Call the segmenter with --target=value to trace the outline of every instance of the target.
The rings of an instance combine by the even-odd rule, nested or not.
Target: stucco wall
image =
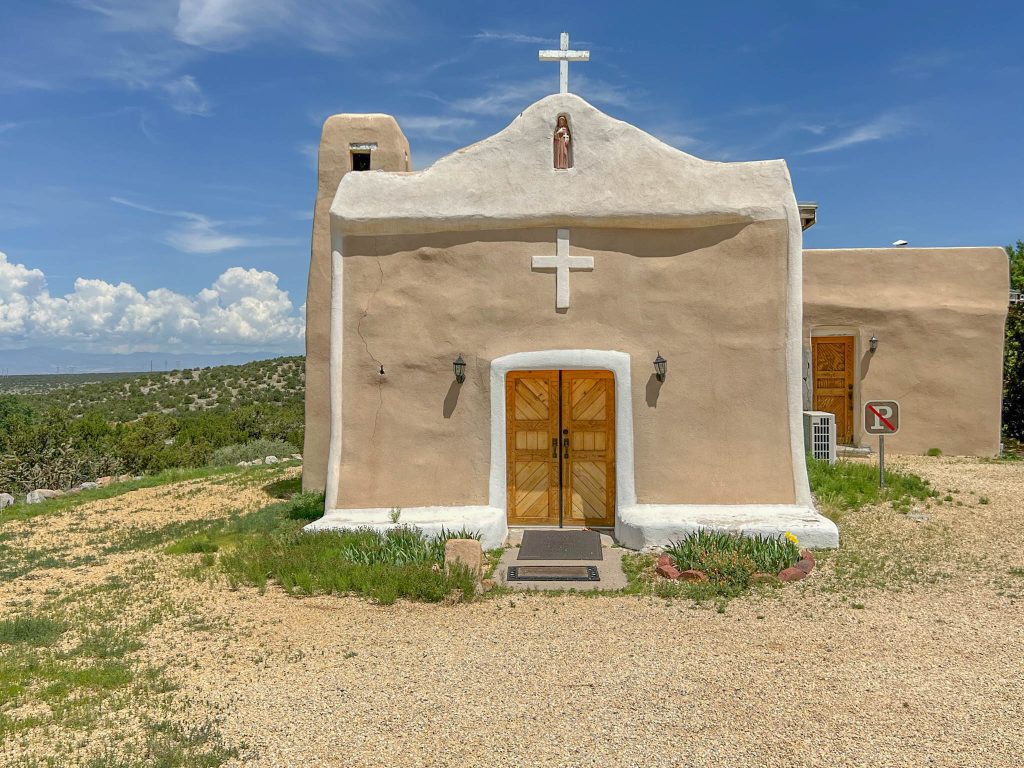
[[[918,454],[934,447],[953,455],[993,455],[999,452],[1003,337],[1008,298],[1007,256],[1002,248],[974,248],[804,250],[804,345],[809,348],[811,335],[855,335],[855,365],[854,439],[857,444],[877,446],[877,439],[864,434],[861,413],[865,400],[892,399],[901,402],[901,432],[886,439],[887,451]],[[876,354],[869,353],[867,340],[874,334],[880,340]]]
[[[318,156],[318,181],[313,220],[306,314],[305,429],[303,482],[304,490],[322,490],[325,485],[330,432],[329,372],[331,287],[331,242],[329,209],[339,182],[351,167],[350,144],[376,142],[379,146],[371,152],[371,170],[410,171],[408,142],[392,116],[374,114],[358,115],[341,115],[329,116],[323,127]]]
[[[637,500],[642,503],[707,504],[792,503],[795,497],[787,397],[786,354],[788,224],[782,220],[687,229],[571,228],[571,254],[594,256],[594,272],[572,272],[571,307],[565,314],[554,312],[555,275],[531,270],[531,256],[555,253],[555,229],[546,227],[412,235],[346,236],[343,240],[343,343],[342,410],[344,433],[337,505],[342,508],[487,504],[490,451],[489,361],[522,351],[581,347],[622,351],[631,355]],[[659,350],[670,361],[667,381],[658,384],[651,362]],[[466,383],[455,384],[450,363],[460,352],[468,363]]]

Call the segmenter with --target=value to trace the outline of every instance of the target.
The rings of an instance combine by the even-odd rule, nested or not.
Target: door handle
[[[558,458],[558,437],[552,439],[552,458]]]
[[[568,459],[569,457],[569,437],[564,437],[563,440],[563,447],[564,451],[563,458]]]

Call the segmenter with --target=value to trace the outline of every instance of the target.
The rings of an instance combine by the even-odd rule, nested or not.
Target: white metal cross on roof
[[[569,35],[566,31],[560,34],[560,50],[539,50],[539,61],[557,61],[560,66],[560,93],[568,93],[568,65],[570,61],[579,62],[589,61],[590,51],[577,51],[569,50]]]

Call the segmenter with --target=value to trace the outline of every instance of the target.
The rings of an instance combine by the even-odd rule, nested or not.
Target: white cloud
[[[207,116],[211,115],[211,106],[195,78],[189,75],[185,75],[165,83],[162,87],[167,96],[171,106],[177,112],[188,115]]]
[[[474,39],[490,41],[502,41],[516,43],[541,44],[543,45],[552,44],[552,39],[512,32],[497,32],[484,30],[472,36]],[[556,38],[553,43],[552,47],[558,47],[558,41]]]
[[[185,220],[182,224],[167,231],[163,236],[164,242],[185,253],[216,253],[241,247],[261,247],[291,244],[290,240],[278,238],[242,236],[221,231],[221,227],[225,226],[225,222],[213,220],[202,214],[188,211],[174,211],[158,209],[118,197],[110,197],[111,202],[148,213]]]
[[[108,29],[119,32],[162,33],[176,41],[193,47],[216,51],[235,50],[265,39],[283,39],[305,48],[330,53],[345,51],[354,43],[364,40],[385,37],[401,16],[402,4],[396,0],[76,0],[79,6],[100,15]]]
[[[430,140],[454,140],[463,135],[466,130],[476,125],[476,120],[469,118],[444,116],[416,115],[411,116],[407,115],[398,117],[398,123],[403,130],[417,137]]]
[[[908,129],[910,122],[906,116],[890,112],[854,128],[818,146],[805,150],[805,153],[816,153],[832,151],[867,142],[880,140],[902,135]]]
[[[211,286],[190,297],[161,287],[144,293],[127,283],[112,284],[98,279],[77,278],[72,292],[59,297],[50,294],[42,271],[11,262],[0,251],[0,343],[11,345],[34,343],[73,345],[91,351],[118,352],[187,350],[192,352],[296,349],[303,338],[305,306],[295,309],[287,293],[278,286],[278,278],[273,272],[232,267],[219,276]]]

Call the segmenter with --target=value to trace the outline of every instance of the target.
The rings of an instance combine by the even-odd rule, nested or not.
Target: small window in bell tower
[[[369,171],[371,168],[371,153],[368,151],[354,151],[351,153],[352,159],[352,171]]]

